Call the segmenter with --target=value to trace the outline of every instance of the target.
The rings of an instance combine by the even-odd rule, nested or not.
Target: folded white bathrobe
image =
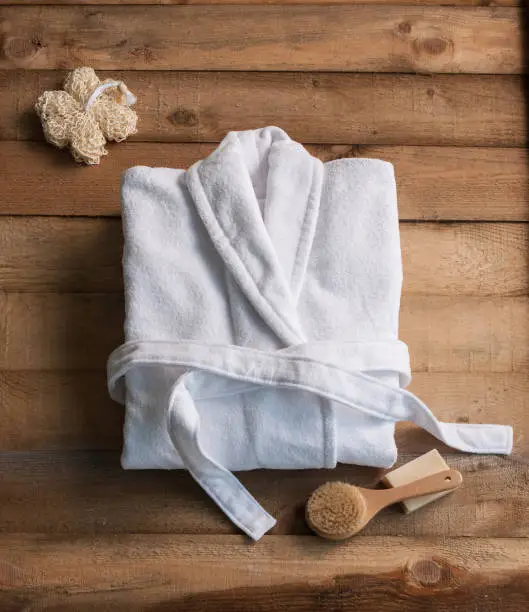
[[[234,522],[256,540],[275,523],[229,471],[259,468],[332,468],[339,462],[384,467],[391,466],[396,458],[394,422],[409,419],[453,447],[469,452],[510,453],[513,430],[505,426],[440,423],[420,400],[402,389],[411,380],[407,346],[398,340],[398,317],[402,275],[395,184],[392,164],[373,159],[342,159],[323,164],[275,126],[259,130],[229,133],[214,153],[188,170],[136,167],[125,172],[122,185],[126,303],[126,343],[111,355],[108,366],[109,388],[114,399],[127,404],[122,465],[127,469],[186,468]]]

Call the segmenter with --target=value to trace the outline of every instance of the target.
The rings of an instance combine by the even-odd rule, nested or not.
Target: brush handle
[[[369,513],[375,513],[387,506],[406,499],[439,492],[449,491],[455,489],[461,485],[462,481],[462,477],[460,472],[453,469],[449,469],[431,475],[407,484],[393,488],[383,489],[361,489],[362,494],[366,500],[368,507]]]

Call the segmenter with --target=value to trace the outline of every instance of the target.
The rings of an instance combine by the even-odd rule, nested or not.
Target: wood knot
[[[156,59],[156,55],[150,47],[146,45],[143,45],[138,47],[134,47],[129,50],[129,54],[137,61],[143,60],[147,64],[152,64]]]
[[[437,585],[443,579],[443,568],[435,559],[421,559],[411,563],[408,569],[411,578],[422,585],[427,586]]]
[[[42,46],[39,40],[35,39],[34,40],[18,37],[6,37],[3,44],[3,53],[6,58],[15,61],[21,61],[33,58]]]
[[[411,23],[408,21],[404,21],[400,23],[399,23],[397,27],[399,33],[404,34],[410,34],[412,29]]]
[[[428,55],[435,56],[440,55],[445,52],[449,44],[446,40],[441,38],[435,37],[420,39],[415,40],[413,44],[416,52],[419,54],[423,53]]]
[[[198,117],[196,113],[192,110],[184,108],[178,108],[170,117],[171,122],[176,125],[192,126],[196,126],[198,123]]]
[[[87,20],[94,20],[100,22],[104,19],[104,15],[103,11],[99,10],[95,9],[97,10],[88,10],[84,15]]]

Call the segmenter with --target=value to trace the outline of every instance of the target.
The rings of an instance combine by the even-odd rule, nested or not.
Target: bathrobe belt
[[[222,509],[231,520],[253,539],[257,540],[275,524],[275,519],[267,513],[232,474],[205,453],[199,442],[200,418],[194,402],[214,394],[240,393],[258,388],[272,387],[307,391],[384,420],[413,422],[450,446],[463,451],[475,453],[510,453],[512,446],[512,428],[499,425],[446,423],[438,421],[426,405],[408,391],[392,386],[365,372],[398,372],[404,385],[408,382],[406,345],[398,341],[355,343],[308,343],[278,351],[267,351],[234,346],[152,341],[127,342],[113,352],[108,361],[108,380],[110,395],[118,402],[125,403],[125,373],[135,367],[160,365],[181,367],[188,370],[173,383],[167,403],[167,423],[169,435],[185,466],[198,483]],[[329,468],[335,465],[337,457],[331,458]]]

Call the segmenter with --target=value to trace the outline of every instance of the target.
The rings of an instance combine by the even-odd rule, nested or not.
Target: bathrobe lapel
[[[213,243],[228,269],[248,299],[272,331],[286,344],[296,344],[305,340],[297,311],[297,301],[302,284],[314,236],[320,202],[323,168],[321,162],[312,156],[300,145],[292,141],[278,129],[269,143],[256,143],[251,133],[230,133],[212,155],[191,167],[187,174],[187,183],[198,212]]]

